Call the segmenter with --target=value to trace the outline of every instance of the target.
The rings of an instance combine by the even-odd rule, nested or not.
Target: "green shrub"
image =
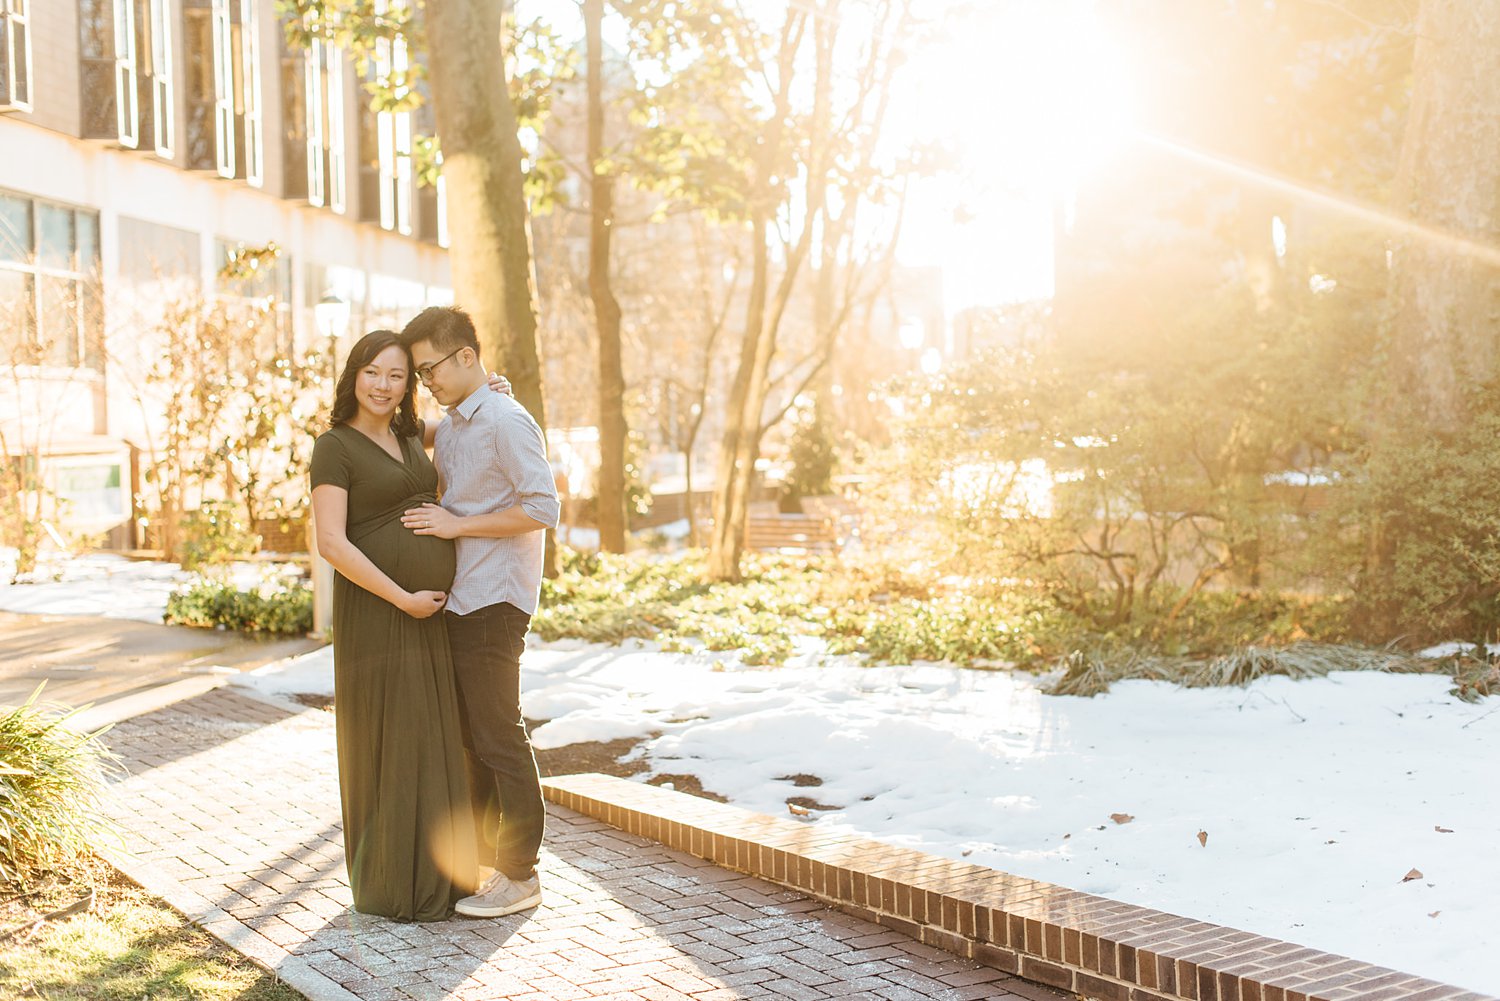
[[[543,604],[531,621],[531,631],[543,640],[570,638],[591,642],[616,644],[632,638],[652,639],[671,623],[670,611],[656,603],[644,605],[577,602],[573,603]]]
[[[256,590],[241,590],[229,582],[207,578],[201,578],[185,588],[174,592],[168,599],[165,618],[166,622],[202,628],[224,628],[250,632],[264,632],[276,634],[304,634],[313,628],[313,599],[311,589],[299,583]]]
[[[181,565],[185,570],[195,570],[200,567],[222,565],[256,552],[261,539],[249,529],[231,502],[205,501],[199,509],[190,513],[183,519]]]
[[[791,657],[797,635],[824,639],[831,653],[863,655],[880,664],[925,660],[1039,671],[1065,666],[1058,692],[1092,693],[1123,677],[1165,678],[1185,683],[1239,683],[1248,673],[1296,673],[1295,660],[1281,671],[1278,650],[1301,643],[1305,661],[1309,642],[1340,642],[1348,638],[1347,599],[1279,593],[1160,589],[1161,600],[1138,610],[1129,621],[1102,629],[1095,617],[1067,607],[1043,590],[992,578],[939,579],[919,566],[872,559],[822,562],[756,554],[747,558],[741,583],[705,585],[701,554],[688,553],[667,559],[602,554],[585,556],[562,550],[563,574],[543,584],[546,596],[532,626],[541,639],[575,638],[604,643],[650,638],[668,650],[736,651],[745,663],[779,664]],[[1238,666],[1223,659],[1238,656]]]
[[[0,881],[24,885],[38,875],[66,865],[97,847],[99,838],[110,831],[100,809],[100,795],[109,771],[116,765],[114,757],[97,738],[104,730],[84,734],[68,728],[69,710],[37,702],[40,686],[23,705],[0,710]]]
[[[1493,445],[1500,434],[1500,385],[1472,394],[1470,418],[1455,431],[1433,430],[1414,420],[1377,436],[1364,453],[1353,457],[1341,483],[1335,515],[1325,533],[1332,545],[1347,537],[1355,542],[1344,546],[1344,584],[1353,591],[1352,617],[1364,633],[1377,640],[1404,638],[1413,643],[1457,638],[1481,643],[1500,635],[1500,508],[1494,503],[1494,485],[1500,481],[1500,451]]]

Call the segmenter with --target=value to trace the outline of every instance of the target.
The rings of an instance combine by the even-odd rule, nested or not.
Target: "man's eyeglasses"
[[[434,370],[464,349],[464,347],[460,347],[437,361],[432,363],[415,368],[414,373],[419,380],[424,384],[430,383]]]

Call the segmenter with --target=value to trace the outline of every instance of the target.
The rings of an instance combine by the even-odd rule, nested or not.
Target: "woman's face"
[[[399,345],[391,345],[384,349],[360,370],[355,380],[355,394],[358,405],[366,414],[387,421],[394,416],[406,392],[410,376],[407,354]]]

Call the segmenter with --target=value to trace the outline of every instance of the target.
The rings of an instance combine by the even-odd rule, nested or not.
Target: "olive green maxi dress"
[[[440,920],[452,914],[452,903],[475,890],[477,860],[454,674],[442,614],[419,620],[337,574],[332,594],[337,750],[347,866],[356,910],[406,921]],[[312,486],[332,484],[348,491],[346,537],[379,568],[406,590],[449,590],[456,571],[452,541],[415,534],[400,523],[403,510],[436,499],[437,473],[417,438],[400,438],[401,462],[357,429],[340,425],[316,440],[311,465]]]

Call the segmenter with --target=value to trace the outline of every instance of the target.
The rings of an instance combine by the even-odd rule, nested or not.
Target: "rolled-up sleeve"
[[[517,495],[517,503],[529,517],[550,528],[556,528],[560,520],[561,509],[552,468],[547,460],[544,435],[540,428],[525,410],[516,408],[504,410],[502,418],[495,423],[495,450],[500,471],[510,482]]]

